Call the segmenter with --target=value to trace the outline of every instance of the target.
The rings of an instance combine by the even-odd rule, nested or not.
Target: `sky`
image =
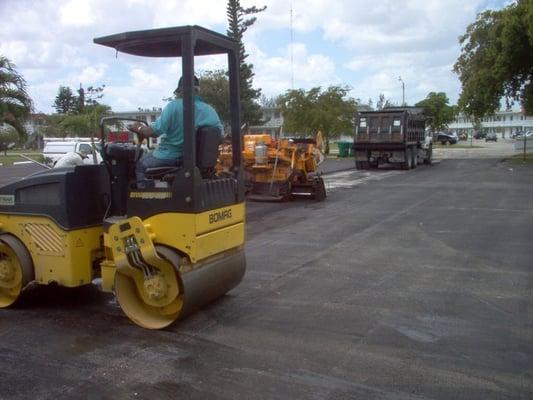
[[[381,92],[394,103],[402,103],[401,77],[405,85],[405,99],[408,104],[413,104],[425,98],[430,91],[445,92],[453,105],[460,94],[460,82],[452,70],[460,51],[458,38],[483,10],[503,8],[509,0],[279,0],[241,0],[242,7],[267,5],[267,10],[257,15],[257,22],[245,33],[244,44],[255,74],[254,85],[267,97],[274,97],[290,89],[308,89],[318,86],[342,85],[350,87],[350,96],[366,104],[370,98],[375,103]],[[36,112],[52,113],[54,100],[60,85],[77,90],[82,83],[84,87],[105,85],[104,96],[100,101],[111,106],[114,111],[132,111],[141,108],[163,107],[175,88],[181,73],[181,64],[178,59],[157,59],[118,54],[112,49],[94,44],[93,38],[129,31],[187,25],[199,25],[224,34],[227,29],[226,0],[0,0],[0,53],[16,64],[18,72],[25,78]],[[196,58],[196,72],[225,68],[226,57],[205,56]]]

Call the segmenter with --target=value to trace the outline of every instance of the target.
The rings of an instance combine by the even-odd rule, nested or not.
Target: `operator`
[[[69,152],[64,155],[54,164],[54,168],[62,168],[76,166],[84,164],[84,160],[88,158],[89,152],[86,148],[82,148],[79,151]]]
[[[182,161],[182,153],[184,137],[183,118],[183,77],[181,77],[177,88],[174,92],[176,98],[166,105],[158,119],[149,126],[144,125],[138,122],[131,125],[129,129],[137,133],[140,141],[149,137],[159,137],[159,143],[157,148],[153,152],[145,154],[136,164],[136,178],[138,183],[146,179],[145,172],[148,168],[180,166]],[[221,135],[223,134],[223,127],[219,117],[213,107],[206,103],[199,95],[200,91],[199,79],[195,75],[194,80],[194,94],[195,118],[194,125],[195,129],[206,126],[219,128]]]

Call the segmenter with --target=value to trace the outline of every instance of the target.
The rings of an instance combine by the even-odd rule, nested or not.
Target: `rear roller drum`
[[[0,236],[0,308],[4,308],[13,304],[19,297],[25,286],[34,279],[34,271],[31,257],[25,246],[17,239],[10,235],[4,234]]]
[[[136,324],[147,329],[161,329],[171,324],[179,318],[183,305],[182,296],[183,292],[178,275],[179,262],[180,258],[177,252],[164,246],[155,245],[157,253],[164,261],[167,267],[158,270],[151,277],[145,277],[142,271],[132,268],[117,269],[115,277],[115,293],[120,306],[126,315]]]

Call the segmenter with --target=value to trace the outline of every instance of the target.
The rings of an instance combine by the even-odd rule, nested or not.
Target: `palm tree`
[[[16,71],[15,66],[10,60],[0,55],[0,123],[5,123],[13,127],[21,138],[26,138],[26,132],[23,123],[24,120],[32,110],[32,101],[27,92],[26,87],[26,83],[23,77]]]

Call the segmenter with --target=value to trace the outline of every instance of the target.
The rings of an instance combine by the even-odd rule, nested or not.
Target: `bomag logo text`
[[[227,219],[231,219],[232,217],[232,210],[230,209],[226,209],[209,214],[209,223],[211,224],[226,220]]]

